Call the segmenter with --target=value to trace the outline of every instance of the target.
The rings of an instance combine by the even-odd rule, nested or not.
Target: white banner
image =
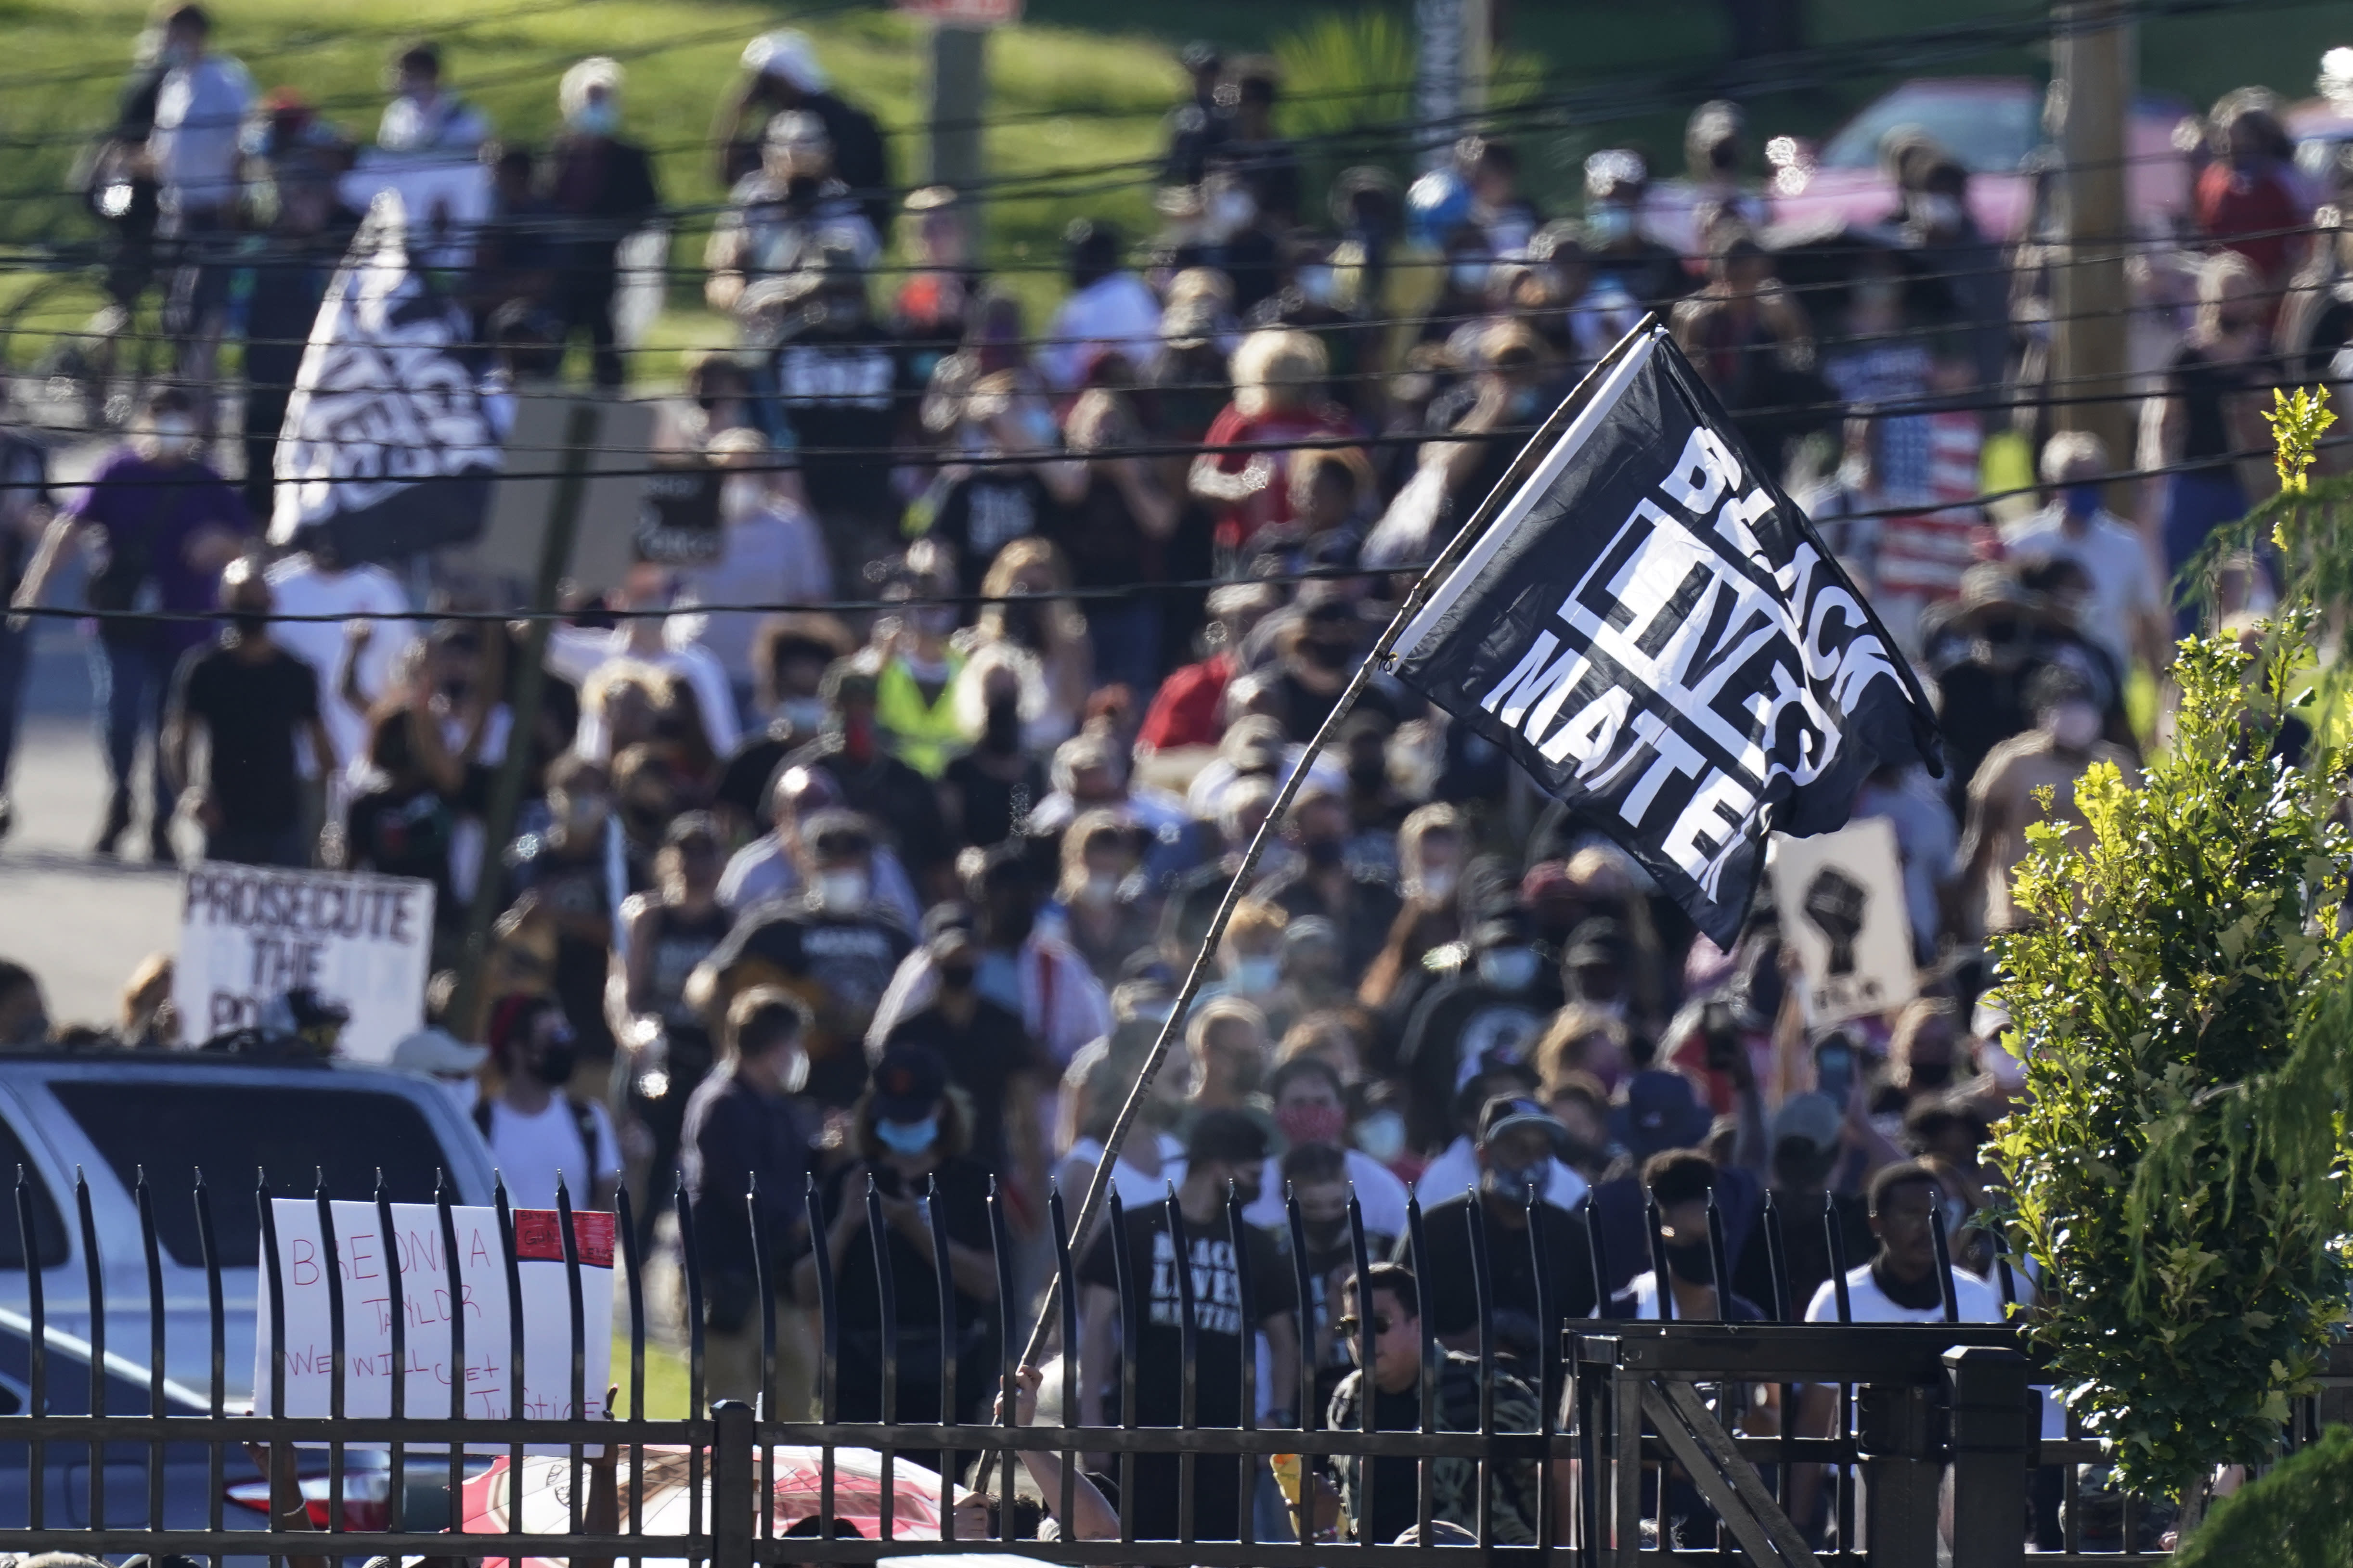
[[[1901,1006],[1917,995],[1917,978],[1896,842],[1892,824],[1883,818],[1865,818],[1832,833],[1799,837],[1775,833],[1770,845],[1770,863],[1783,940],[1801,957],[1808,1023],[1816,1027]]]
[[[393,1204],[394,1237],[387,1247],[374,1203],[339,1200],[331,1204],[337,1241],[331,1265],[314,1199],[278,1198],[272,1201],[285,1322],[285,1415],[325,1416],[331,1410],[333,1320],[328,1269],[339,1266],[343,1298],[345,1414],[357,1417],[390,1415],[393,1313],[404,1322],[402,1370],[406,1417],[447,1418],[454,1377],[462,1376],[468,1417],[568,1418],[575,1414],[571,1395],[571,1310],[558,1215],[547,1209],[514,1213],[522,1301],[523,1385],[520,1410],[513,1405],[514,1353],[506,1263],[493,1207],[455,1207],[455,1287],[436,1205]],[[615,1230],[611,1214],[582,1211],[573,1216],[582,1295],[585,1363],[583,1412],[591,1420],[604,1416],[611,1356]],[[258,1292],[254,1386],[257,1413],[273,1410],[271,1311],[266,1274]],[[451,1322],[462,1312],[463,1367],[453,1373]],[[474,1451],[506,1452],[504,1444],[474,1443]],[[530,1452],[569,1453],[568,1446],[549,1446]]]
[[[421,1027],[435,914],[435,889],[428,881],[358,873],[277,869],[206,861],[185,874],[181,929],[174,981],[174,1000],[190,1044],[258,1022],[265,1005],[291,989],[305,985],[351,1011],[340,1054],[362,1061],[385,1061],[397,1039]]]

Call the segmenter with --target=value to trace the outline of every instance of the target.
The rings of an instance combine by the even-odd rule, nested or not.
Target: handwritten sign
[[[453,1384],[462,1387],[467,1417],[569,1418],[575,1414],[571,1394],[571,1311],[559,1217],[553,1210],[514,1212],[522,1331],[520,1346],[512,1339],[507,1266],[494,1208],[455,1207],[456,1253],[448,1253],[435,1205],[392,1205],[393,1237],[385,1237],[374,1203],[332,1202],[335,1246],[325,1246],[315,1200],[281,1198],[272,1201],[285,1324],[284,1412],[296,1417],[330,1415],[333,1368],[332,1270],[341,1278],[345,1413],[359,1417],[389,1415],[393,1378],[401,1377],[407,1417],[429,1419],[449,1415]],[[615,1231],[611,1214],[577,1213],[573,1223],[581,1288],[585,1360],[581,1415],[601,1419],[610,1364]],[[258,1412],[271,1411],[274,1349],[267,1279],[259,1292],[254,1385]],[[396,1312],[403,1324],[402,1359],[395,1364],[390,1331]],[[462,1321],[463,1365],[453,1352],[452,1324]],[[514,1368],[522,1363],[522,1395],[517,1408]],[[503,1444],[476,1443],[478,1451],[505,1452]],[[561,1446],[531,1452],[569,1453]]]
[[[188,1035],[195,1041],[258,1023],[269,1003],[297,986],[307,986],[351,1011],[338,1047],[343,1056],[364,1061],[387,1061],[397,1040],[421,1026],[434,925],[435,889],[429,881],[357,873],[274,869],[208,861],[188,871],[184,879],[182,920],[173,996]]]

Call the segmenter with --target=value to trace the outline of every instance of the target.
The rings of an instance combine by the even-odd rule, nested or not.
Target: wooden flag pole
[[[1181,989],[1103,1143],[1103,1152],[1071,1229],[1073,1257],[1081,1255],[1107,1197],[1120,1149],[1143,1108],[1155,1078],[1201,985],[1229,923],[1272,835],[1278,831],[1314,759],[1336,733],[1360,695],[1428,596],[1484,531],[1588,397],[1601,376],[1655,326],[1655,316],[1647,315],[1598,362],[1529,438],[1510,468],[1436,558],[1427,566],[1284,780],[1270,810],[1254,834],[1190,965]],[[1050,1280],[1020,1361],[1035,1365],[1057,1315],[1059,1276]],[[986,1464],[977,1487],[985,1491],[989,1482]]]

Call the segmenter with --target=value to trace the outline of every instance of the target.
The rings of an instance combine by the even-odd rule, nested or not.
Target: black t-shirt
[[[1370,1461],[1370,1475],[1362,1494],[1369,1502],[1368,1530],[1361,1523],[1356,1539],[1385,1542],[1397,1541],[1406,1531],[1416,1528],[1419,1519],[1419,1464],[1412,1458],[1375,1458]],[[1375,1387],[1372,1429],[1377,1431],[1418,1431],[1420,1426],[1420,1387],[1419,1379],[1395,1394]]]
[[[191,649],[179,667],[173,706],[188,717],[204,721],[210,740],[209,790],[227,826],[234,830],[271,830],[293,824],[298,818],[298,782],[294,741],[299,728],[319,718],[317,675],[305,661],[272,645],[259,659],[248,662],[226,645]]]
[[[886,1220],[884,1229],[893,1286],[899,1407],[894,1415],[882,1413],[880,1384],[884,1323],[871,1226],[859,1226],[835,1274],[838,1321],[840,1325],[839,1418],[851,1421],[886,1419],[913,1422],[935,1421],[941,1373],[938,1284],[927,1247],[921,1251]],[[988,1172],[968,1157],[943,1159],[932,1187],[950,1242],[986,1252],[994,1245],[987,1210]],[[958,1418],[971,1418],[994,1392],[993,1381],[977,1374],[994,1349],[990,1304],[957,1289],[951,1343],[958,1366]],[[887,1162],[838,1167],[820,1186],[825,1217],[828,1226],[845,1203],[865,1204],[864,1173],[871,1171],[878,1192],[886,1199],[921,1198],[921,1185],[911,1188]]]
[[[1014,540],[1049,532],[1058,504],[1035,472],[1006,467],[977,468],[961,476],[945,477],[914,505],[912,521],[925,536],[952,546],[957,554],[960,593],[977,595],[988,567],[1004,546]]]
[[[1457,1088],[1465,1079],[1464,1065],[1475,1065],[1486,1052],[1496,1051],[1524,1061],[1531,1060],[1546,1025],[1565,1002],[1556,970],[1547,963],[1530,984],[1518,992],[1504,992],[1484,983],[1471,965],[1427,991],[1410,1016],[1399,1042],[1398,1062],[1410,1076],[1415,1090],[1407,1106],[1409,1136],[1423,1149],[1441,1147],[1454,1136],[1452,1105]]]
[[[1778,1199],[1792,1314],[1800,1319],[1816,1290],[1832,1275],[1832,1260],[1820,1198]],[[1734,1288],[1738,1295],[1772,1310],[1775,1302],[1766,1226],[1760,1222],[1750,1234],[1733,1266]],[[1849,1268],[1871,1256],[1877,1246],[1869,1230],[1866,1199],[1859,1193],[1831,1194],[1830,1203],[1845,1238]]]
[[[585,846],[559,845],[544,836],[531,836],[521,841],[512,865],[516,896],[530,890],[551,913],[612,919],[615,900],[603,841]],[[575,1031],[581,1055],[591,1061],[610,1060],[617,1046],[605,1018],[604,998],[609,968],[609,942],[599,942],[559,928],[552,987]]]
[[[770,790],[775,774],[787,754],[814,737],[793,730],[790,725],[778,721],[743,739],[725,760],[714,795],[714,804],[731,806],[743,813],[746,819],[765,826],[770,823]]]
[[[1539,1343],[1548,1344],[1557,1352],[1560,1330],[1568,1319],[1592,1315],[1597,1302],[1586,1224],[1581,1215],[1539,1202],[1534,1209],[1535,1232],[1509,1227],[1490,1210],[1485,1229],[1492,1311],[1498,1351],[1516,1354],[1532,1364]],[[1412,1268],[1421,1287],[1423,1310],[1437,1335],[1447,1338],[1477,1331],[1479,1319],[1472,1246],[1472,1205],[1483,1201],[1478,1194],[1466,1194],[1427,1209],[1423,1227],[1430,1256],[1426,1260],[1410,1258],[1410,1240],[1400,1239],[1394,1258]],[[1549,1284],[1550,1323],[1542,1322],[1537,1314],[1537,1258],[1540,1254]]]
[[[1251,1297],[1243,1302],[1229,1219],[1222,1211],[1210,1224],[1187,1224],[1198,1337],[1197,1422],[1201,1426],[1234,1426],[1240,1422],[1241,1357],[1252,1352],[1259,1323],[1296,1308],[1295,1282],[1287,1251],[1272,1233],[1244,1226]],[[1183,1368],[1182,1308],[1165,1201],[1127,1211],[1125,1237],[1133,1279],[1139,1293],[1137,1342],[1123,1349],[1135,1367],[1138,1425],[1174,1426],[1182,1419]],[[1088,1251],[1079,1268],[1083,1283],[1117,1288],[1112,1233],[1106,1229]],[[1286,1403],[1286,1393],[1274,1393],[1277,1404]]]
[[[908,1016],[889,1031],[885,1048],[909,1042],[935,1049],[946,1065],[951,1081],[970,1098],[973,1113],[973,1137],[968,1157],[993,1173],[1003,1174],[1011,1165],[1005,1117],[1008,1080],[1025,1074],[1051,1084],[1056,1073],[1050,1058],[1028,1032],[1020,1016],[985,997],[978,997],[970,1025],[960,1030],[936,1004]]]
[[[1166,575],[1164,545],[1147,534],[1135,518],[1124,493],[1100,464],[1090,467],[1088,489],[1075,507],[1055,510],[1045,527],[1069,559],[1075,585],[1082,587],[1113,587],[1158,580]]]
[[[882,456],[892,446],[902,371],[888,331],[863,321],[848,328],[817,327],[778,348],[776,360],[779,403],[804,455],[800,464],[810,505],[822,515],[848,515],[873,522],[892,516],[888,462]]]
[[[436,925],[445,930],[462,927],[465,910],[454,895],[450,880],[449,849],[458,815],[448,796],[429,786],[406,790],[386,788],[372,791],[353,798],[346,811],[344,827],[347,862],[354,868],[385,875],[429,879],[436,887]]]
[[[772,979],[796,993],[810,1006],[816,1020],[806,1042],[811,1065],[806,1092],[821,1105],[848,1106],[864,1090],[868,1066],[862,1050],[862,1037],[895,971],[913,945],[907,932],[890,918],[871,912],[849,917],[834,916],[804,904],[770,904],[747,911],[708,960],[722,974],[743,968],[765,973],[738,976],[743,980]]]
[[[951,861],[956,847],[950,842],[934,784],[904,762],[879,749],[864,765],[849,759],[839,736],[822,736],[784,758],[789,765],[822,768],[834,779],[845,802],[866,816],[887,837],[919,886],[927,874]]]

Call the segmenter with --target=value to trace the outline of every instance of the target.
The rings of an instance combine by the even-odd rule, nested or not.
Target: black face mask
[[[549,1043],[542,1051],[533,1068],[533,1074],[544,1084],[552,1088],[561,1088],[568,1084],[576,1068],[578,1054],[576,1046],[569,1039]]]
[[[1303,1221],[1303,1230],[1312,1247],[1318,1251],[1331,1250],[1348,1238],[1347,1222],[1344,1216],[1331,1221]]]
[[[813,175],[797,174],[788,178],[786,183],[786,200],[804,205],[813,203],[821,192],[822,186],[820,180]]]
[[[1008,605],[1004,608],[1002,624],[1006,634],[1011,639],[1034,651],[1042,650],[1046,640],[1040,614],[1034,605]]]
[[[1303,852],[1308,864],[1318,868],[1327,869],[1340,865],[1344,858],[1344,847],[1338,839],[1317,838],[1305,841],[1303,846]]]
[[[1669,1268],[1674,1277],[1689,1284],[1705,1286],[1715,1284],[1708,1244],[1704,1239],[1690,1242],[1668,1243],[1665,1247]]]
[[[255,640],[266,636],[269,623],[266,615],[240,613],[230,616],[231,625],[241,640]]]
[[[1350,643],[1314,639],[1303,641],[1301,647],[1302,656],[1306,662],[1321,669],[1333,670],[1345,667],[1353,650]]]
[[[971,989],[976,974],[976,967],[971,962],[940,965],[937,972],[941,987],[944,990],[960,992]]]
[[[1358,790],[1372,791],[1383,787],[1387,781],[1387,762],[1383,755],[1350,759],[1346,771],[1349,783]]]
[[[1915,1087],[1927,1089],[1939,1089],[1950,1084],[1952,1078],[1952,1064],[1947,1060],[1915,1060],[1909,1068],[1909,1081]]]

